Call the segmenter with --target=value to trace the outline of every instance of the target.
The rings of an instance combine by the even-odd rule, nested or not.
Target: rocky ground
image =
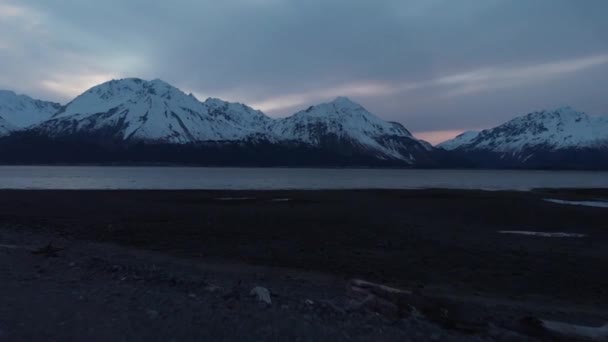
[[[241,192],[169,191],[1,191],[0,201],[0,340],[221,340],[380,340],[384,341],[455,340],[506,340],[547,339],[529,317],[593,326],[607,322],[608,254],[606,216],[608,209],[548,203],[545,198],[580,200],[608,198],[608,193],[600,191],[537,191],[526,193],[428,190],[422,191]],[[359,278],[414,292],[404,297],[375,288],[363,295],[353,290],[353,278]],[[553,238],[499,234],[498,230],[564,231],[585,234],[585,238]],[[272,303],[264,302],[267,289]]]

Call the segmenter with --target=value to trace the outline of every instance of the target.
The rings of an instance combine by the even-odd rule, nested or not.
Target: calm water
[[[185,167],[112,167],[80,166],[0,166],[0,189],[7,189],[341,189],[374,188],[397,189],[426,188],[485,189],[495,190],[508,189],[523,190],[542,187],[565,187],[608,188],[608,172],[552,171],[504,171],[482,170],[414,170],[344,169],[297,169],[275,168],[207,168]]]

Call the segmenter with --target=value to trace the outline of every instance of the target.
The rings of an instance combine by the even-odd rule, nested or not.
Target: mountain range
[[[478,132],[466,132],[449,141],[443,143],[437,146],[451,152],[462,158],[466,158],[479,167],[508,168],[528,168],[532,169],[543,168],[588,169],[608,169],[608,116],[590,116],[582,112],[577,111],[570,107],[564,107],[550,111],[540,111],[527,114],[516,118],[496,127]]]
[[[313,106],[284,118],[272,118],[246,105],[213,98],[202,101],[160,80],[147,81],[135,78],[108,81],[89,89],[65,105],[38,100],[9,91],[0,91],[0,163],[144,163],[216,165],[303,166],[461,167],[504,168],[608,168],[608,118],[592,117],[569,108],[531,113],[515,119],[497,127],[479,132],[467,132],[436,147],[416,138],[400,123],[384,121],[347,97],[338,97],[333,101]]]

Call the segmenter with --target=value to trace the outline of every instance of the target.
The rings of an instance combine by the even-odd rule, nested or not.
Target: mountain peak
[[[583,112],[577,111],[571,107],[561,107],[554,110],[546,110],[533,112],[513,119],[503,124],[493,128],[484,130],[478,134],[462,135],[439,145],[445,149],[468,149],[487,150],[502,153],[520,154],[527,150],[542,148],[553,150],[572,148],[585,148],[608,144],[608,122],[602,117],[590,116]]]
[[[20,95],[10,90],[0,90],[0,116],[9,124],[3,124],[3,127],[7,127],[12,126],[18,128],[23,128],[28,126],[45,120],[49,118],[60,108],[61,104],[34,99],[26,95]]]
[[[139,78],[132,77],[134,78],[129,78],[113,79],[109,81],[104,82],[91,88],[92,89],[109,87],[116,88],[123,88],[127,89],[140,87],[151,88],[149,87],[173,88],[178,89],[170,84],[160,79],[146,80]]]
[[[172,85],[171,84],[160,79],[157,78],[150,81],[144,81],[144,83],[148,83],[150,85],[154,87],[166,88],[173,89],[178,89]]]
[[[568,106],[550,110],[545,110],[532,112],[522,116],[513,119],[505,123],[504,125],[513,126],[520,126],[525,127],[528,131],[534,127],[549,126],[557,124],[561,126],[574,124],[577,125],[582,121],[587,121],[591,118],[586,113],[578,111],[569,106]]]
[[[344,108],[358,108],[362,107],[361,105],[353,101],[349,98],[344,96],[341,96],[337,97],[332,101],[330,103],[337,107]]]
[[[12,97],[18,96],[14,91],[8,90],[0,90],[0,96],[6,97],[7,96],[14,96]]]
[[[559,107],[554,110],[557,112],[564,112],[562,113],[571,112],[575,112],[577,111],[573,109],[573,107],[566,105],[568,106],[565,106]]]
[[[544,116],[562,117],[565,116],[582,116],[587,115],[583,112],[577,111],[573,107],[569,106],[562,106],[564,107],[559,107],[555,109],[538,111],[529,113],[527,116],[533,117]]]
[[[432,148],[414,138],[408,130],[400,124],[382,120],[371,113],[359,104],[346,97],[338,97],[332,101],[312,106],[289,117],[277,121],[272,128],[276,136],[284,137],[286,140],[299,141],[315,146],[323,145],[329,137],[338,141],[351,143],[369,151],[374,151],[384,158],[395,158],[411,162],[415,159],[407,146],[414,146],[425,154]]]
[[[263,114],[243,105],[230,103],[217,99],[211,99],[203,103],[166,82],[159,79],[149,81],[136,78],[127,78],[106,82],[88,90],[76,98],[54,115],[53,119],[39,126],[39,130],[60,136],[79,130],[92,134],[106,134],[112,132],[111,139],[126,140],[159,141],[173,143],[187,143],[205,141],[223,141],[243,139],[248,136],[262,132],[266,118]]]

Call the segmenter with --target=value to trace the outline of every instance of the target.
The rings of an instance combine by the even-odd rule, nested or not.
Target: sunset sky
[[[466,130],[486,128],[527,112],[569,105],[592,114],[608,114],[608,0],[538,0],[534,1],[494,0],[373,0],[228,0],[224,1],[150,0],[0,0],[0,89],[9,89],[35,97],[64,103],[92,86],[113,78],[136,77],[147,79],[160,78],[203,100],[209,96],[245,103],[272,116],[282,116],[341,95],[350,97],[383,119],[401,122],[417,136],[436,143]]]

